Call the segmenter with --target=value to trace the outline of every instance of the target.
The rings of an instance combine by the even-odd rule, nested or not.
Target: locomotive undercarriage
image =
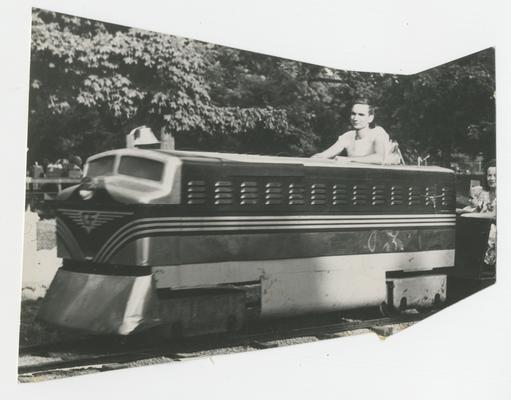
[[[362,308],[378,307],[383,304],[385,310],[425,309],[443,304],[446,299],[446,273],[433,273],[426,271],[411,273],[386,272],[380,268],[369,268],[364,275],[351,266],[335,269],[318,271],[316,267],[309,270],[280,273],[268,272],[258,280],[238,282],[220,282],[216,284],[191,287],[163,287],[155,278],[155,269],[87,263],[66,262],[58,271],[45,299],[39,315],[40,319],[50,324],[92,333],[126,335],[156,327],[167,337],[203,335],[240,330],[245,325],[257,320],[312,314],[347,311]],[[310,282],[321,285],[321,297],[311,298]],[[337,285],[339,290],[331,289]],[[266,271],[272,270],[267,266]]]

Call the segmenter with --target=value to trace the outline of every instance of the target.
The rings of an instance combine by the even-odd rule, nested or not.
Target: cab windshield
[[[87,176],[93,178],[93,177],[113,175],[114,169],[115,156],[107,156],[96,159],[92,161],[88,162]]]
[[[120,174],[136,178],[152,180],[153,181],[161,181],[164,168],[164,163],[152,159],[134,156],[121,156],[117,170],[115,170],[116,155],[111,155],[96,159],[92,161],[88,162],[88,167],[86,176],[93,178],[103,176],[110,176],[116,174]]]

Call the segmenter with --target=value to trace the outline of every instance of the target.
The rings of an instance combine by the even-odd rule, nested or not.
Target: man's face
[[[366,104],[356,104],[352,106],[351,114],[351,118],[350,116],[351,123],[354,129],[358,130],[362,129],[367,128],[374,118],[374,115],[369,113],[369,106]]]

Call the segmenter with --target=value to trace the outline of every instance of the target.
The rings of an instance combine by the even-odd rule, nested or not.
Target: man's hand
[[[335,160],[342,163],[350,163],[351,161],[350,157],[342,156],[337,156],[336,155]]]
[[[322,159],[327,158],[322,154],[324,153],[317,153],[313,155],[312,154],[311,158],[320,158]]]

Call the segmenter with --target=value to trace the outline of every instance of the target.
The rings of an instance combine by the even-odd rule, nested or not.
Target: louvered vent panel
[[[325,184],[312,184],[310,193],[311,195],[310,200],[310,204],[313,205],[325,205],[327,202],[327,188]]]
[[[345,184],[335,184],[333,187],[333,191],[332,204],[335,205],[346,205],[349,203],[349,199],[348,186]]]
[[[371,205],[377,206],[378,205],[385,205],[386,203],[386,188],[384,184],[379,184],[381,185],[375,185],[372,187],[371,198]]]
[[[278,182],[270,182],[265,185],[265,204],[268,205],[278,205],[282,204],[283,197],[282,188],[282,184]]]
[[[367,185],[363,184],[358,184],[353,186],[352,197],[352,203],[354,206],[371,204],[370,203],[371,193],[371,187]]]
[[[427,206],[431,206],[436,207],[437,203],[437,200],[439,197],[436,192],[436,187],[434,186],[427,186],[425,192],[425,205]]]
[[[423,204],[423,197],[421,194],[420,187],[418,186],[410,186],[408,189],[408,205],[411,206],[419,206]]]
[[[259,195],[257,183],[252,181],[248,181],[246,182],[242,182],[240,186],[240,205],[256,205],[258,202]]]
[[[187,186],[186,200],[187,204],[205,204],[207,195],[206,192],[206,185],[205,181],[201,180],[194,180],[192,181],[188,181]]]
[[[305,203],[305,189],[303,184],[297,184],[293,183],[289,185],[289,205],[304,205]]]
[[[442,187],[441,194],[441,205],[445,207],[452,207],[454,204],[454,200],[455,196],[453,187]]]
[[[214,186],[214,205],[231,205],[233,201],[233,193],[232,182],[228,181],[217,181]]]
[[[392,187],[391,185],[390,201],[390,205],[393,206],[403,205],[404,203],[404,191],[402,186],[398,185],[393,185]]]

